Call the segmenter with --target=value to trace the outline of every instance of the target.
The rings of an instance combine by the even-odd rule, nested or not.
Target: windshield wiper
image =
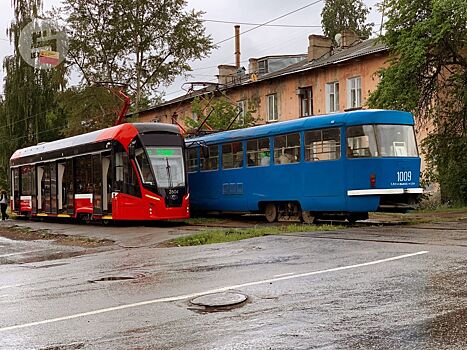
[[[169,188],[172,189],[173,187],[172,179],[171,174],[171,167],[169,163],[168,157],[166,157],[166,162],[167,166],[166,167],[167,173],[169,184]]]

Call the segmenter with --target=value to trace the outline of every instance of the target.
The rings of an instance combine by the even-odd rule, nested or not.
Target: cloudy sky
[[[271,23],[271,25],[291,25],[297,27],[271,26],[264,26],[241,35],[241,64],[248,68],[248,59],[252,57],[260,57],[268,55],[307,53],[308,34],[323,34],[320,25],[320,13],[325,1],[299,0],[284,1],[280,0],[188,0],[188,9],[200,10],[204,12],[206,32],[212,36],[214,42],[217,43],[233,36],[234,32],[234,23],[220,23],[216,21],[239,23],[241,33],[255,27],[247,24],[261,24],[306,6],[311,5]],[[219,64],[234,64],[234,40],[232,39],[219,44],[217,49],[207,58],[200,61],[192,62],[193,73],[187,78],[180,77],[170,86],[161,88],[166,94],[166,99],[174,98],[183,94],[182,85],[187,81],[213,81]],[[2,63],[5,56],[11,54],[12,50],[6,34],[6,30],[12,19],[11,0],[0,0],[0,56]],[[371,10],[367,20],[378,24],[373,30],[377,30],[381,21],[381,15],[376,8],[376,4],[381,0],[363,0]],[[45,11],[60,4],[60,0],[43,0]],[[0,75],[2,82],[0,89],[0,94],[3,90],[3,70]]]

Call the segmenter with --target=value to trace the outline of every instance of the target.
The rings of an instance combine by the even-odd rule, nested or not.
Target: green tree
[[[230,129],[237,129],[255,125],[256,119],[251,115],[255,110],[255,104],[253,101],[249,101],[243,116],[237,105],[232,103],[228,98],[222,96],[222,97],[213,99],[209,96],[201,97],[195,97],[191,105],[192,115],[197,118],[187,117],[183,120],[188,129],[193,130],[198,129],[206,118],[208,115],[208,119],[201,129],[205,131],[210,128],[214,131],[219,131],[226,130],[230,124]]]
[[[69,56],[73,65],[79,69],[88,85],[97,81],[105,81],[113,83],[125,83],[135,102],[135,109],[138,110],[141,102],[145,97],[156,95],[158,86],[170,84],[176,76],[190,71],[189,61],[205,57],[213,47],[211,36],[206,35],[201,17],[202,12],[184,10],[188,2],[183,0],[64,0],[59,13],[70,29],[70,45]]]
[[[114,124],[123,105],[123,101],[105,87],[99,86],[76,86],[68,89],[59,95],[58,101],[63,113],[66,117],[66,127],[62,131],[62,135],[66,137],[72,136],[108,127]]]
[[[467,8],[465,0],[387,0],[386,7],[388,19],[385,26],[386,32],[382,40],[389,47],[392,54],[388,67],[380,71],[381,81],[377,88],[370,96],[368,103],[370,107],[407,110],[413,112],[418,123],[433,125],[434,131],[423,141],[423,146],[429,166],[428,179],[440,182],[442,198],[447,201],[463,204],[467,203],[467,45]]]
[[[366,39],[371,35],[373,23],[365,24],[369,10],[365,5],[362,0],[325,0],[325,4],[321,13],[321,22],[323,31],[326,36],[332,39],[335,45],[335,35],[342,32],[344,30],[351,30],[356,33],[359,37]]]
[[[1,183],[7,182],[7,171],[2,169],[8,169],[10,156],[16,149],[40,142],[55,139],[59,134],[62,118],[60,118],[56,98],[57,92],[61,90],[65,84],[64,76],[65,72],[63,64],[48,70],[38,69],[25,62],[19,52],[19,40],[21,30],[35,18],[39,16],[42,4],[42,0],[13,0],[14,18],[7,32],[14,47],[13,54],[4,58],[3,65],[6,76],[4,80],[4,98],[0,114],[0,138],[0,151]]]

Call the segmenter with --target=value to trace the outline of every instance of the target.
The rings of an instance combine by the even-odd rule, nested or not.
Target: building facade
[[[224,65],[219,66],[218,84],[207,84],[202,88],[149,109],[139,112],[137,121],[150,122],[178,123],[183,126],[185,118],[197,118],[192,115],[191,104],[195,97],[213,94],[219,97],[224,96],[239,107],[240,114],[248,109],[259,124],[288,120],[306,116],[327,114],[364,107],[370,92],[375,89],[379,81],[378,70],[385,66],[388,56],[388,49],[375,39],[361,40],[351,32],[343,32],[340,44],[336,49],[331,46],[331,40],[319,35],[310,35],[308,53],[301,55],[268,56],[250,59],[248,74],[245,69]]]

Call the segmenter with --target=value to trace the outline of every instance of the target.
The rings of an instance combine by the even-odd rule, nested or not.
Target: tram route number
[[[412,172],[410,171],[398,171],[397,174],[397,181],[400,182],[407,182],[412,180]]]

